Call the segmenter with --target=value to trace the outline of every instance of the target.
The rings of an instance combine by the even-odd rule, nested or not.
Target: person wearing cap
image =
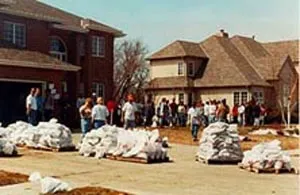
[[[97,129],[105,125],[107,121],[108,120],[106,120],[109,115],[108,109],[107,108],[104,104],[103,98],[102,97],[98,97],[97,100],[97,105],[94,106],[92,110],[92,123],[94,124],[94,128]]]
[[[122,117],[121,119],[124,124],[125,129],[131,129],[135,128],[136,125],[135,120],[135,112],[137,112],[137,108],[135,103],[134,100],[133,95],[128,95],[127,100],[128,100],[124,105],[122,109]]]

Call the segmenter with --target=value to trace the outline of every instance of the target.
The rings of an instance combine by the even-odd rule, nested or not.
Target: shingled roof
[[[147,88],[152,89],[150,88],[160,89],[177,88],[184,88],[193,87],[193,80],[190,78],[182,76],[178,77],[166,77],[156,78],[150,81],[150,82],[147,87]]]
[[[179,40],[176,41],[168,45],[162,49],[155,53],[151,56],[149,58],[150,60],[163,59],[169,58],[188,57],[192,57],[207,58],[206,54],[203,51],[199,46],[199,44],[191,42]]]
[[[9,66],[26,67],[30,68],[49,69],[55,70],[72,71],[77,71],[81,69],[80,67],[63,62],[55,58],[48,55],[37,52],[14,48],[0,48],[0,65],[3,66]]]
[[[265,49],[261,43],[256,41],[252,38],[245,37],[237,35],[233,37],[232,36],[231,41],[241,53],[248,61],[250,65],[254,68],[259,75],[265,79],[268,80],[278,79],[278,75],[285,61],[288,57],[288,56],[287,52],[285,55],[279,56],[273,55]]]
[[[101,23],[90,19],[86,19],[67,12],[35,0],[0,0],[0,13],[19,16],[24,17],[40,20],[61,24],[71,29],[75,29],[77,28],[82,29],[86,29],[97,30],[107,32],[112,34],[117,37],[124,36],[123,32],[121,31]],[[82,20],[87,25],[82,27]]]
[[[199,78],[194,81],[194,87],[218,87],[249,86],[271,86],[264,80],[260,76],[230,40],[231,39],[213,35],[204,41],[200,43],[201,48],[203,49],[209,58],[209,60],[202,78]]]
[[[299,62],[300,56],[300,44],[299,40],[290,40],[286,41],[282,41],[265,43],[262,44],[267,50],[275,56],[283,56],[287,54],[290,56],[293,62]]]

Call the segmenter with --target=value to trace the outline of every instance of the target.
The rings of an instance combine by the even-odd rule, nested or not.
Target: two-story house
[[[25,99],[31,87],[39,87],[44,90],[50,88],[57,98],[68,97],[71,104],[73,104],[80,93],[86,97],[94,93],[105,98],[107,100],[111,98],[113,91],[113,56],[114,42],[115,38],[125,36],[121,31],[91,19],[83,18],[35,0],[0,0],[0,93],[1,97],[0,108],[0,121],[11,121],[24,118]]]
[[[276,105],[279,101],[286,105],[288,96],[297,82],[298,76],[295,69],[295,63],[298,59],[299,49],[286,49],[283,55],[276,54],[280,47],[273,49],[275,44],[270,43],[264,44],[256,41],[254,37],[245,37],[237,35],[230,37],[223,29],[220,32],[209,37],[200,43],[183,41],[176,41],[170,44],[158,51],[152,54],[149,58],[151,69],[150,83],[146,90],[148,94],[153,96],[156,104],[164,97],[170,100],[176,98],[177,102],[182,101],[186,104],[190,104],[194,101],[202,100],[203,101],[226,99],[230,107],[236,104],[246,103],[253,98],[259,102],[272,106]],[[292,97],[294,103],[299,99],[298,90],[295,90]],[[299,41],[289,41],[294,45],[299,46]]]

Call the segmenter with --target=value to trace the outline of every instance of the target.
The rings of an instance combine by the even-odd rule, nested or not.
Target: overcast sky
[[[148,47],[150,52],[153,52],[173,41],[179,39],[200,42],[217,31],[222,28],[229,32],[230,36],[237,34],[247,36],[256,35],[256,39],[262,41],[272,41],[292,39],[297,39],[299,36],[299,0],[41,0],[41,1],[81,16],[94,19],[120,29],[128,35],[124,38],[135,39],[141,39]]]

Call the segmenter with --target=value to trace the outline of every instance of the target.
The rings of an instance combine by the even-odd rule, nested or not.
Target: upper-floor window
[[[64,43],[60,38],[56,37],[51,37],[50,40],[50,52],[51,56],[52,56],[62,61],[67,61],[67,49]]]
[[[191,63],[188,63],[188,75],[190,76],[194,76],[195,72],[195,64],[193,62],[189,62]]]
[[[105,53],[105,39],[104,37],[94,36],[92,38],[92,55],[98,57],[104,57]]]
[[[24,24],[16,23],[5,21],[4,24],[3,32],[4,40],[5,40],[14,44],[20,47],[26,47],[26,27]]]
[[[184,66],[182,62],[179,62],[178,65],[178,74],[179,76],[184,74]]]
[[[103,83],[92,83],[92,91],[97,94],[95,95],[98,97],[105,97],[105,95],[104,88],[105,88]]]

